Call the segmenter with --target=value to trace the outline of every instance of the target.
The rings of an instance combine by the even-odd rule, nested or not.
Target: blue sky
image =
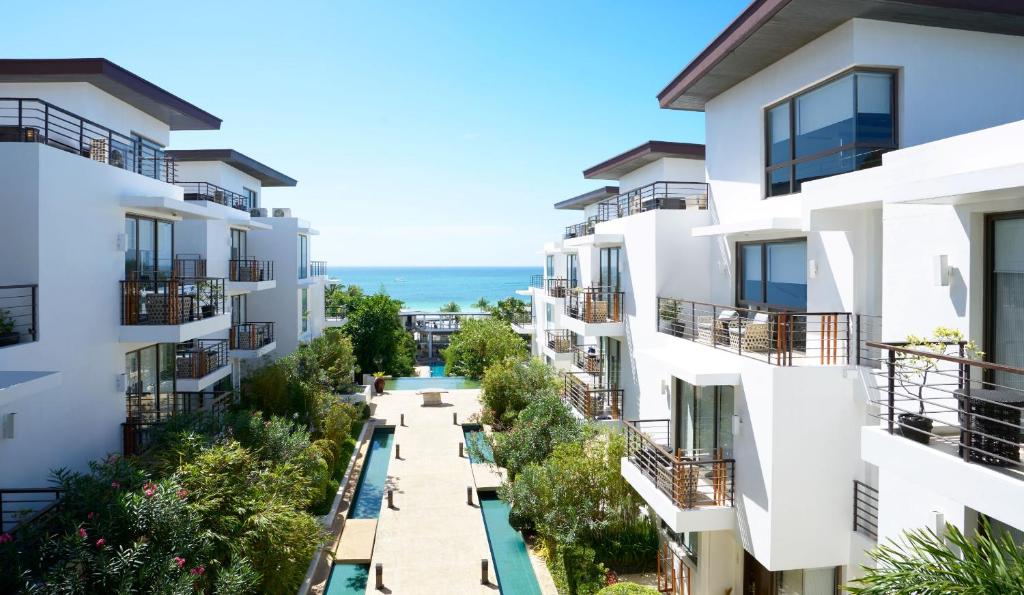
[[[11,57],[105,57],[224,119],[221,131],[173,133],[172,148],[235,148],[299,180],[297,188],[266,190],[264,206],[287,206],[318,225],[322,235],[314,241],[313,256],[335,265],[540,265],[539,247],[580,215],[551,209],[553,203],[603,184],[582,179],[581,170],[649,139],[703,142],[703,115],[658,109],[656,93],[746,6],[748,0],[710,0],[631,2],[231,2],[176,0],[171,3],[104,2],[23,2],[7,9],[9,21],[25,24],[6,28],[0,40],[0,55]]]

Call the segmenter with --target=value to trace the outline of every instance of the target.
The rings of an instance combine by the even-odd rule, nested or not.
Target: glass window
[[[566,260],[568,287],[578,287],[578,274],[577,269],[578,267],[576,254],[568,254]]]
[[[307,288],[301,288],[301,313],[302,333],[306,333],[309,329],[308,291]]]
[[[173,223],[165,221],[156,221],[157,233],[157,258],[156,262],[157,272],[157,277],[162,279],[170,277],[172,273],[174,256],[173,251]]]
[[[806,309],[807,291],[806,268],[806,239],[747,243],[737,245],[740,281],[737,287],[737,302],[743,305],[759,305],[796,310]]]
[[[245,258],[247,255],[247,236],[245,230],[233,229],[231,231],[231,259],[237,260]]]
[[[172,222],[157,220],[135,216],[126,216],[125,223],[125,279],[135,278],[148,279],[170,277],[173,269],[174,239],[174,228]]]
[[[790,107],[787,103],[768,110],[768,120],[769,156],[769,165],[780,164],[792,159],[790,148],[790,122],[789,113]]]
[[[308,237],[304,235],[298,235],[298,278],[303,279],[308,278]]]
[[[795,98],[795,158],[805,157],[836,149],[854,142],[854,76],[851,74]]]
[[[600,286],[611,291],[619,291],[621,282],[620,275],[620,248],[601,248],[599,258],[600,258],[599,281]]]
[[[546,261],[545,272],[546,278],[554,278],[555,274],[554,269],[554,255],[546,255]]]
[[[133,275],[139,271],[138,254],[137,220],[130,217],[126,217],[125,222],[125,234],[126,238],[125,245],[125,278],[130,279]]]
[[[237,295],[231,297],[232,319],[232,324],[235,325],[241,324],[247,321],[247,316],[246,312],[247,306],[247,295]]]
[[[855,74],[857,89],[856,102],[857,110],[856,119],[857,141],[867,141],[880,144],[891,144],[895,143],[893,112],[893,76],[888,73],[860,72]]]
[[[549,324],[553,322],[554,314],[554,309],[552,304],[549,303],[545,305],[546,320]]]
[[[990,287],[991,294],[988,298],[991,335],[988,341],[990,362],[1024,368],[1024,343],[1021,339],[1024,334],[1024,216],[1018,217],[993,219],[990,227],[991,239]],[[1003,386],[1019,389],[1024,388],[1024,381],[1019,374],[1000,371],[994,371],[994,381]]]
[[[763,292],[762,255],[762,244],[747,244],[740,247],[741,274],[740,297],[742,301],[762,301]]]
[[[836,591],[836,574],[834,568],[818,568],[814,569],[801,569],[776,572],[777,582],[776,594],[781,595],[834,595]]]
[[[249,205],[249,208],[259,208],[258,193],[254,190],[244,187],[243,188],[243,196],[245,196],[247,204]]]
[[[731,457],[733,444],[732,421],[734,410],[734,389],[730,386],[695,386],[677,379],[677,409],[676,446],[685,450],[695,450],[708,457],[715,456],[720,448],[724,457]]]

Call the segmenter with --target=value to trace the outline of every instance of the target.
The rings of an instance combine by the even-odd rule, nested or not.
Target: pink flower
[[[143,487],[143,491],[146,497],[149,498],[153,497],[156,493],[158,487],[152,482],[147,482]]]
[[[116,481],[114,481],[111,483],[111,487],[114,489],[120,489],[121,485],[120,482]]]
[[[78,531],[80,538],[85,539],[88,537],[87,531],[84,527],[80,527]]]
[[[179,499],[183,499],[187,497],[189,493],[187,489],[182,488],[177,491],[177,495]]]
[[[102,549],[104,546],[106,542],[104,538],[99,538],[96,542],[96,547]]]
[[[173,560],[179,569],[183,568],[186,562],[185,558],[179,556],[175,556]]]
[[[203,575],[205,572],[205,566],[201,564],[190,570],[191,574],[196,575]]]
[[[0,544],[7,543],[13,541],[13,536],[9,533],[4,533],[0,534]]]
[[[95,512],[90,512],[86,515],[89,520],[93,520],[95,518],[96,514]]]

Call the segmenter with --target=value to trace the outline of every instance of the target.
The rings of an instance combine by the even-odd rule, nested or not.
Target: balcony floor
[[[258,358],[268,354],[276,350],[276,341],[274,341],[256,350],[235,349],[229,350],[229,356],[238,359],[247,359]]]
[[[706,506],[700,506],[690,509],[680,509],[634,464],[624,457],[621,461],[621,473],[626,480],[655,511],[670,528],[677,533],[690,532],[732,530],[736,527],[736,512],[734,507],[716,505],[709,499]]]

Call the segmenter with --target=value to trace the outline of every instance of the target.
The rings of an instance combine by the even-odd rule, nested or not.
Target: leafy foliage
[[[510,297],[499,301],[490,310],[492,317],[510,323],[530,313],[530,306],[523,301],[515,297]]]
[[[634,583],[624,582],[620,582],[601,589],[596,595],[658,595],[659,591],[656,589]]]
[[[561,401],[558,396],[545,394],[530,402],[519,414],[517,421],[511,430],[495,435],[493,449],[496,463],[508,470],[510,478],[514,479],[519,473],[529,465],[543,462],[558,445],[579,441],[584,437],[585,427],[568,409]]]
[[[930,530],[907,531],[901,541],[880,546],[870,554],[875,563],[875,568],[865,567],[865,575],[846,587],[849,592],[861,595],[940,595],[944,594],[985,595],[1024,593],[1024,549],[1016,545],[1009,533],[991,537],[991,528],[984,521],[978,535],[970,539],[954,525],[947,523],[945,536],[939,536]]]
[[[520,412],[533,401],[547,397],[558,397],[559,384],[552,368],[539,359],[532,359],[524,362],[521,358],[510,357],[497,361],[487,368],[483,376],[481,398],[487,420],[499,428],[509,427],[514,424]]]
[[[351,338],[342,333],[339,329],[327,329],[324,334],[303,345],[289,357],[297,359],[296,366],[303,379],[329,392],[337,394],[352,393],[356,386],[353,380],[353,373],[359,370],[354,353],[354,349]]]
[[[490,318],[463,320],[459,331],[452,336],[449,347],[441,352],[446,362],[445,371],[447,375],[457,375],[480,379],[488,367],[497,362],[501,362],[510,358],[522,360],[528,355],[525,341],[512,330],[510,326],[502,321]]]
[[[415,343],[412,337],[402,326],[399,319],[402,303],[381,292],[370,296],[365,296],[352,301],[343,331],[351,339],[359,369],[366,371],[383,371],[390,375],[397,376],[410,375],[413,371]]]
[[[443,313],[457,313],[461,311],[459,304],[453,301],[450,301],[440,307],[439,311]]]
[[[595,550],[584,545],[555,545],[549,550],[548,563],[552,578],[559,593],[569,595],[592,595],[600,591],[605,585],[605,578],[606,572],[603,566],[595,561]]]

